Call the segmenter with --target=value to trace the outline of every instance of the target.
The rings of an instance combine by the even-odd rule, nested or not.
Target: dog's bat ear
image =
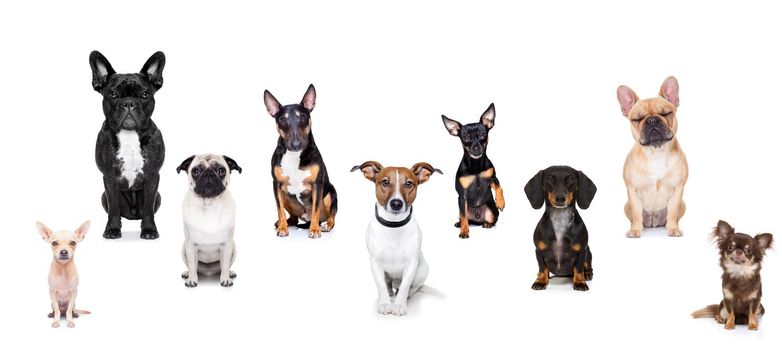
[[[494,125],[495,115],[495,108],[493,103],[491,103],[489,107],[487,109],[482,115],[480,119],[481,124],[483,124],[487,129],[491,129]]]
[[[236,161],[231,158],[227,156],[223,155],[223,157],[227,164],[230,170],[234,170],[238,171],[238,173],[242,174],[242,168],[238,165]]]
[[[89,57],[89,62],[92,72],[92,83],[94,90],[99,92],[105,85],[108,81],[110,77],[116,73],[107,59],[98,51],[92,51]]]
[[[665,80],[661,86],[660,90],[659,95],[667,100],[673,104],[677,107],[679,106],[679,87],[677,79],[673,76],[669,76]]]
[[[378,174],[384,167],[378,162],[374,161],[367,161],[362,164],[355,166],[351,169],[351,172],[358,170],[361,170],[365,178],[373,182],[374,182]]]
[[[316,98],[316,92],[314,86],[310,84],[302,99],[301,103],[308,111],[312,112],[315,106]]]
[[[44,240],[48,242],[50,241],[53,233],[54,232],[50,229],[44,224],[40,222],[36,222],[36,226],[39,233]]]
[[[281,105],[275,97],[266,89],[263,97],[265,106],[269,114],[273,117],[278,113],[281,108]]]
[[[773,238],[772,234],[768,233],[761,233],[763,234],[759,234],[754,237],[757,242],[759,248],[764,255],[766,250],[767,249],[771,247],[773,242]]]
[[[148,80],[156,89],[160,89],[163,84],[163,78],[162,74],[165,64],[165,56],[163,52],[159,51],[153,54],[146,62],[141,69],[140,74]]]
[[[83,223],[74,231],[79,241],[83,240],[90,226],[91,222],[88,220]]]
[[[628,117],[630,111],[635,104],[639,99],[633,90],[623,84],[617,88],[617,98],[621,108],[622,114],[626,117]]]
[[[444,115],[441,116],[441,117],[445,127],[452,136],[459,136],[460,131],[462,127],[462,124],[454,120],[450,119]]]
[[[596,187],[592,180],[587,177],[582,171],[578,171],[578,183],[577,202],[578,206],[582,209],[588,209],[596,193]]]
[[[442,171],[436,168],[425,162],[420,162],[413,165],[410,169],[416,176],[419,184],[422,184],[428,181],[428,180],[432,174],[437,173],[442,174]]]
[[[543,177],[543,169],[534,176],[528,181],[524,188],[525,193],[533,208],[535,209],[539,209],[543,206],[544,202],[544,198]]]
[[[187,172],[195,156],[196,155],[194,155],[185,159],[176,169],[176,170],[178,174],[183,170],[186,172]]]
[[[727,240],[730,236],[734,234],[734,228],[729,224],[723,220],[719,220],[717,224],[712,233],[712,237],[716,240],[718,245],[722,245],[723,242]]]

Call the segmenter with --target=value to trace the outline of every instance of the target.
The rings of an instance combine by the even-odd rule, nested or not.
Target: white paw
[[[189,279],[185,281],[185,286],[189,288],[193,288],[197,286],[198,284],[198,280],[196,279]]]
[[[391,306],[392,312],[395,315],[399,316],[403,316],[407,314],[407,302],[403,300],[399,299],[397,299],[397,301]]]
[[[390,314],[392,309],[391,302],[390,300],[386,300],[384,301],[379,301],[377,304],[377,312],[384,315]]]
[[[71,328],[75,327],[75,325],[74,321],[67,321],[67,327]]]
[[[59,321],[54,321],[53,323],[52,321],[51,327],[54,328],[59,328],[60,324]]]

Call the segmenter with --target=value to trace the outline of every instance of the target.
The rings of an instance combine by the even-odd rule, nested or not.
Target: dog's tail
[[[444,293],[435,288],[426,285],[422,285],[419,289],[418,291],[419,293],[428,294],[436,297],[440,299],[444,299],[446,296]]]
[[[696,311],[691,314],[693,318],[712,318],[716,317],[719,313],[719,305],[715,304],[714,304],[706,306],[706,307]]]
[[[79,310],[77,309],[73,311],[78,315],[87,315],[91,314],[91,312],[86,310]]]

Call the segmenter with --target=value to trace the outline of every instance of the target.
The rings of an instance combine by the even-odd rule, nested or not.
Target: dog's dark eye
[[[225,176],[226,174],[226,173],[225,169],[220,168],[219,170],[218,168],[218,175],[221,176]]]
[[[387,179],[383,179],[381,182],[381,186],[385,187],[389,187],[390,185],[390,181]]]
[[[576,183],[576,181],[577,181],[575,177],[568,177],[567,182],[570,184]]]
[[[745,247],[744,252],[746,256],[750,256],[752,255],[752,251],[748,248],[746,248]]]
[[[729,253],[734,251],[735,248],[732,244],[728,246],[727,250]]]
[[[72,241],[68,244],[73,247],[74,246],[76,246],[76,242],[74,241]]]
[[[192,171],[192,175],[195,176],[201,175],[199,174],[201,173],[200,169],[193,169]]]
[[[118,94],[114,91],[110,91],[109,94],[110,97],[113,98],[117,98],[118,96]]]
[[[145,91],[140,94],[141,98],[146,98],[150,97],[150,96],[149,92]]]
[[[55,241],[50,244],[55,247],[57,246],[57,242]]]
[[[405,184],[405,187],[408,189],[412,189],[414,184],[413,183],[413,182],[408,180]]]

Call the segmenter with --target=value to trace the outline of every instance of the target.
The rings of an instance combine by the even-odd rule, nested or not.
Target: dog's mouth
[[[553,207],[557,209],[564,209],[568,207],[568,205],[564,203],[555,203],[557,204],[552,204]]]
[[[644,128],[640,142],[641,146],[648,146],[659,147],[673,139],[673,135],[670,130],[665,127],[661,126],[653,126]]]
[[[225,191],[225,186],[218,186],[214,185],[212,186],[195,187],[194,192],[199,196],[205,198],[213,198],[218,196]]]

